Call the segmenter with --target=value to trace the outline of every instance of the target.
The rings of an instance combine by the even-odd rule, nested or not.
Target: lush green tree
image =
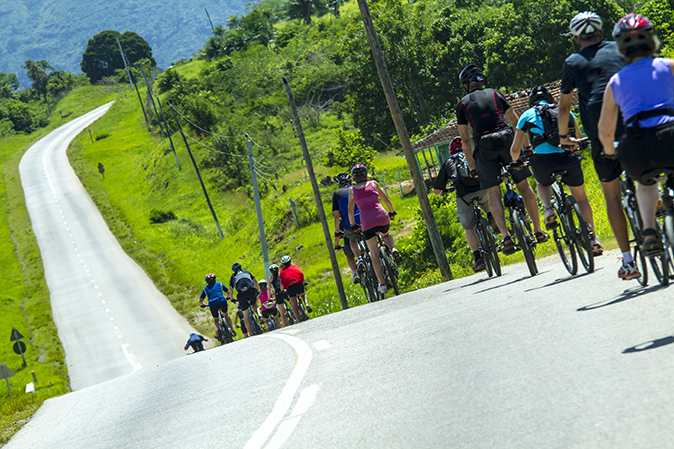
[[[8,73],[0,72],[0,98],[11,98],[13,93],[18,89],[20,84],[16,74],[12,73]]]
[[[108,30],[96,35],[88,41],[87,47],[80,65],[83,72],[86,73],[92,85],[105,77],[113,76],[118,69],[124,68],[124,64],[117,43],[117,37],[131,65],[142,59],[147,59],[151,61],[151,67],[157,66],[152,54],[152,50],[148,43],[136,33],[128,31],[122,34],[116,31]]]
[[[324,0],[289,0],[287,4],[287,13],[289,18],[294,19],[302,19],[308,26],[311,22],[311,14],[323,15],[329,10]]]
[[[70,91],[75,86],[76,82],[76,78],[71,72],[61,71],[55,70],[50,73],[50,78],[47,84],[47,91],[52,97],[56,97],[60,95],[64,94]]]
[[[25,61],[25,64],[21,67],[26,69],[28,78],[32,81],[32,88],[37,95],[43,97],[45,102],[47,101],[47,86],[50,80],[50,74],[53,68],[48,62],[44,60],[34,61],[29,59]]]
[[[674,28],[674,0],[653,0],[646,3],[643,8],[639,12],[645,15],[651,19],[655,25],[656,32],[662,43],[663,52],[663,56],[670,57],[674,57]]]
[[[31,110],[30,106],[20,101],[13,99],[10,99],[0,102],[0,121],[8,120],[12,123],[12,127],[15,132],[30,133],[43,124],[34,114]]]
[[[373,163],[376,152],[373,148],[366,145],[359,131],[348,132],[341,129],[336,130],[337,138],[337,143],[326,152],[325,161],[325,165],[329,167],[338,166],[347,169],[351,168],[357,164],[365,164],[372,172],[374,169]]]

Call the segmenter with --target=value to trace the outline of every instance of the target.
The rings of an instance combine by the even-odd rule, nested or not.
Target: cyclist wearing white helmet
[[[594,166],[600,180],[606,203],[607,216],[623,256],[623,264],[617,275],[622,279],[635,279],[641,276],[630,252],[629,240],[626,221],[623,210],[619,176],[622,171],[620,164],[603,156],[603,147],[599,137],[597,128],[602,106],[604,92],[609,79],[624,66],[623,58],[619,55],[616,43],[603,40],[602,22],[600,17],[594,12],[585,11],[578,14],[570,21],[570,32],[580,49],[565,60],[562,70],[561,93],[558,105],[558,120],[560,145],[574,145],[574,140],[569,135],[567,125],[572,103],[572,94],[574,87],[578,89],[580,116],[584,131],[590,139]],[[617,119],[614,141],[622,133],[622,121]]]
[[[280,279],[282,286],[286,291],[290,301],[291,309],[295,317],[297,323],[301,322],[298,304],[298,299],[304,301],[307,310],[310,314],[312,310],[306,301],[306,297],[304,285],[304,275],[301,269],[296,265],[291,263],[291,259],[288,255],[284,255],[281,260],[283,266],[280,272]]]
[[[257,282],[261,290],[258,296],[258,299],[260,303],[260,313],[263,320],[268,325],[270,320],[274,319],[277,328],[281,327],[280,326],[278,315],[278,310],[274,301],[274,296],[270,289],[266,280],[263,279]]]
[[[267,288],[271,292],[273,288],[273,295],[275,298],[276,306],[281,318],[284,327],[288,326],[286,315],[286,300],[288,296],[286,291],[282,287],[280,277],[279,266],[276,264],[271,264],[269,268],[271,275]]]
[[[618,111],[622,111],[626,130],[617,149],[617,157],[629,177],[637,181],[636,196],[644,226],[641,250],[645,256],[656,256],[663,252],[663,244],[655,228],[655,216],[659,195],[658,185],[649,179],[644,179],[643,175],[648,171],[674,167],[674,60],[653,57],[659,46],[659,41],[655,35],[655,26],[646,16],[629,14],[615,24],[613,36],[628,65],[611,77],[605,93],[599,126],[600,137],[609,155],[614,154],[613,137]]]

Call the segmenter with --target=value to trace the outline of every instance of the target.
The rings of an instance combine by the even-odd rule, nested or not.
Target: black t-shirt
[[[474,90],[462,98],[457,107],[456,117],[458,125],[471,125],[474,137],[482,136],[502,129],[508,126],[504,118],[504,112],[510,108],[509,104],[502,93],[496,90],[488,88]]]
[[[332,202],[332,211],[339,211],[339,200],[343,197],[349,194],[350,187],[342,187],[344,188],[340,188],[333,193]]]
[[[612,41],[602,41],[569,56],[565,61],[562,69],[561,92],[565,94],[570,94],[574,88],[578,88],[579,96],[580,117],[585,132],[590,138],[597,139],[598,135],[597,125],[599,120],[603,101],[603,95],[610,78],[624,66],[624,61],[618,52],[617,44]],[[623,130],[621,117],[619,117],[615,136],[622,134]]]
[[[456,192],[459,197],[462,197],[468,194],[476,192],[480,190],[480,184],[479,179],[475,178],[465,177],[459,174],[452,157],[449,157],[443,164],[434,183],[434,189],[443,190],[445,189],[449,181],[456,180]]]

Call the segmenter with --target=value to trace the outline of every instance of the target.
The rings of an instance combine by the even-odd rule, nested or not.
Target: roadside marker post
[[[23,366],[27,365],[24,354],[26,350],[26,344],[20,340],[23,336],[16,328],[12,328],[12,330],[10,338],[10,342],[16,341],[13,347],[14,352],[21,355],[23,362]]]
[[[9,394],[10,399],[14,398],[13,397],[11,390],[11,388],[9,382],[9,378],[14,376],[14,374],[4,363],[0,363],[0,375],[5,379]]]

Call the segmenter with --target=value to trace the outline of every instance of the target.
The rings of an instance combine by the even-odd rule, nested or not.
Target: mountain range
[[[247,1],[241,0],[0,0],[0,72],[15,73],[19,78],[22,88],[30,87],[30,82],[22,66],[27,59],[45,60],[56,69],[79,74],[81,60],[89,39],[102,31],[113,30],[121,32],[133,31],[146,40],[152,48],[154,57],[160,67],[164,68],[181,59],[188,59],[203,47],[212,30],[209,15],[214,26],[225,25],[229,16],[243,13]]]

